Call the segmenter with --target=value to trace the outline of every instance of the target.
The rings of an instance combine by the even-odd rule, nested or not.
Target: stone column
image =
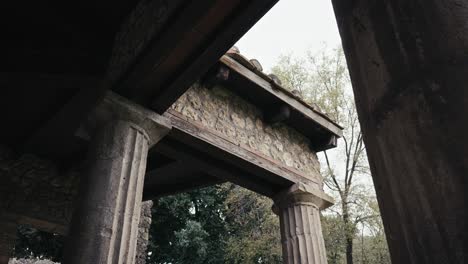
[[[273,208],[274,212],[279,215],[280,219],[281,234],[283,258],[285,264],[327,264],[327,258],[322,231],[320,219],[320,209],[324,209],[332,204],[332,199],[325,194],[321,190],[315,189],[311,186],[302,183],[298,183],[275,197],[275,204]]]
[[[352,81],[355,99],[375,187],[393,263],[430,264],[468,263],[468,114],[468,66],[467,62],[468,40],[468,2],[457,0],[392,0],[370,1],[332,0]]]
[[[16,237],[17,226],[15,222],[14,221],[10,221],[6,219],[0,219],[0,264],[8,264],[11,254],[14,248]]]
[[[130,103],[121,98],[114,95],[108,95],[103,104],[99,106],[93,119],[95,124],[95,133],[91,144],[87,174],[83,176],[81,189],[77,207],[73,217],[67,246],[65,252],[64,263],[69,264],[95,263],[100,264],[134,264],[135,258],[139,223],[147,155],[149,147],[162,138],[169,130],[168,122],[160,116]]]

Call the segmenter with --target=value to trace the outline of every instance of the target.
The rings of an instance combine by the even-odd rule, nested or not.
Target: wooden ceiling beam
[[[73,134],[86,117],[103,98],[106,91],[111,89],[138,103],[162,113],[186,91],[190,85],[211,67],[222,55],[227,50],[277,2],[277,0],[226,0],[193,0],[191,1],[171,1],[162,6],[144,6],[154,4],[155,1],[146,2],[141,1],[122,24],[121,31],[117,33],[107,73],[103,76],[97,76],[97,81],[81,89],[67,101],[63,103],[63,107],[49,116],[45,122],[32,132],[24,147],[30,151],[46,155],[50,152],[58,155],[73,138]],[[169,14],[158,20],[154,20],[163,6]]]
[[[239,39],[275,4],[278,0],[253,0],[249,1],[241,0],[215,1],[209,0],[190,1],[173,19],[168,21],[166,28],[145,51],[138,61],[128,72],[116,89],[121,94],[144,105],[149,106],[157,112],[162,113],[167,109],[199,78]]]

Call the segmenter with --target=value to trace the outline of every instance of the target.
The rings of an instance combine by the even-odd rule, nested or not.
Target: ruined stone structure
[[[253,104],[248,102],[229,90],[221,86],[217,86],[209,89],[199,83],[195,83],[171,108],[189,120],[216,132],[246,149],[278,162],[283,166],[307,177],[319,186],[322,180],[320,173],[320,166],[315,152],[311,151],[310,142],[306,137],[290,127],[284,124],[269,124],[264,120],[262,111]]]
[[[6,263],[14,238],[13,232],[15,224],[28,224],[41,229],[69,235],[69,245],[79,250],[65,255],[65,263],[134,263],[141,201],[225,181],[233,182],[274,199],[281,220],[285,263],[321,263],[325,262],[317,217],[318,209],[326,205],[316,164],[315,153],[335,146],[342,129],[317,110],[281,88],[277,78],[264,74],[258,61],[244,59],[232,45],[278,0],[226,1],[196,0],[190,1],[145,0],[99,1],[84,0],[71,4],[59,1],[43,2],[6,1],[2,6],[2,24],[7,25],[2,38],[0,53],[0,114],[3,126],[0,130],[0,264]],[[467,170],[467,127],[466,58],[467,4],[458,0],[436,1],[392,0],[372,1],[332,0],[356,96],[356,102],[392,257],[393,263],[466,263],[468,249]],[[301,220],[288,221],[293,216],[303,216]]]
[[[2,153],[0,172],[5,179],[2,188],[0,208],[9,220],[4,220],[2,251],[6,259],[14,243],[14,231],[17,224],[26,224],[46,231],[69,235],[62,263],[144,263],[151,216],[151,202],[142,201],[226,181],[230,181],[273,198],[281,221],[285,263],[327,263],[318,210],[331,206],[331,199],[322,192],[323,184],[316,152],[333,146],[342,129],[316,109],[304,103],[260,71],[259,61],[251,62],[238,53],[229,53],[208,74],[195,83],[161,116],[114,93],[109,93],[81,125],[74,135],[88,144],[88,153],[85,159],[78,159],[65,169],[60,169],[60,163],[30,154],[15,153],[4,147]],[[241,87],[248,87],[249,94],[256,91],[255,100],[245,94]],[[307,123],[298,123],[294,115],[307,118]],[[221,70],[227,75],[222,78],[216,74]],[[275,89],[277,94],[271,94],[270,89]]]

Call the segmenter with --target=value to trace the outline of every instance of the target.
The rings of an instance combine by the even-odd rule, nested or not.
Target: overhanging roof
[[[276,82],[270,77],[257,68],[245,57],[237,53],[228,53],[221,57],[219,62],[209,74],[217,74],[219,71],[219,67],[224,67],[230,70],[223,79],[217,81],[237,94],[261,109],[266,119],[275,119],[271,122],[281,122],[295,129],[311,140],[312,147],[315,151],[321,151],[335,147],[337,138],[342,137],[342,132],[343,128],[318,109],[307,103],[297,96]],[[205,77],[206,80],[211,77]]]
[[[75,1],[71,3],[53,0],[46,3],[34,1],[23,2],[9,1],[1,4],[0,19],[6,27],[1,43],[0,80],[0,116],[8,128],[0,130],[0,142],[14,148],[26,150],[51,157],[73,156],[83,145],[74,141],[74,133],[93,108],[103,99],[106,90],[113,90],[133,101],[162,113],[203,74],[252,26],[279,0],[201,0],[145,1],[127,0]]]

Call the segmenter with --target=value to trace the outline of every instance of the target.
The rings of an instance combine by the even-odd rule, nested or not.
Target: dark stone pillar
[[[14,221],[10,221],[10,219],[5,219],[1,217],[0,218],[0,264],[8,264],[10,258],[14,248],[16,237],[17,226],[15,222]]]
[[[78,207],[73,216],[69,239],[64,258],[64,263],[69,264],[98,263],[115,264],[119,263],[132,264],[135,260],[139,221],[148,148],[163,137],[168,132],[169,127],[160,116],[131,104],[119,97],[109,95],[97,111],[98,127],[92,143],[87,174],[84,177]]]
[[[320,210],[332,204],[331,199],[320,190],[314,189],[313,187],[300,183],[298,183],[275,197],[275,205],[273,208],[274,212],[280,216],[280,222],[283,258],[283,263],[288,264],[327,264],[327,258],[320,220]]]
[[[332,0],[350,71],[357,106],[379,202],[383,218],[393,263],[468,263],[468,258],[468,106],[468,2],[456,0],[429,0],[425,1],[405,0],[358,1],[342,0]]]

